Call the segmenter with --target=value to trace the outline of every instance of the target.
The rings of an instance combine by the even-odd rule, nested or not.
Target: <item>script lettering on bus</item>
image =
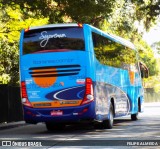
[[[58,33],[52,34],[47,34],[47,31],[43,31],[42,33],[41,31],[41,36],[38,38],[41,40],[40,45],[41,47],[45,47],[47,44],[49,40],[49,39],[54,38],[65,38],[66,36],[66,34],[56,34]]]

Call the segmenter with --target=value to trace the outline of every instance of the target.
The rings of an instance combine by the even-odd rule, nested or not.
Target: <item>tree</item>
[[[146,29],[147,30],[151,29],[150,28],[157,19],[159,17],[160,13],[160,1],[158,0],[134,0],[133,2],[136,6],[136,16],[139,21],[139,22],[143,22],[144,25]]]
[[[97,21],[105,17],[109,17],[109,16],[112,11],[112,9],[116,0],[80,0],[76,1],[70,0],[45,0],[41,1],[37,0],[34,0],[34,4],[32,0],[13,0],[11,1],[1,0],[1,2],[4,6],[8,5],[12,7],[13,9],[18,4],[25,15],[26,13],[26,17],[41,17],[41,16],[50,18],[49,19],[49,23],[54,23],[58,22],[60,23],[65,22],[64,18],[67,16],[68,17],[74,22],[91,23],[96,24]]]
[[[95,25],[93,26],[97,26],[97,23],[101,20],[105,18],[108,18],[111,13],[114,10],[112,9],[114,6],[115,0],[81,0],[77,1],[69,0],[55,0],[55,2],[59,5],[57,5],[61,11],[60,15],[65,15],[70,16],[73,21],[85,23],[89,23]]]
[[[5,84],[9,83],[14,84],[19,81],[19,77],[18,79],[19,74],[18,71],[19,73],[18,64],[19,64],[18,61],[18,53],[17,46],[18,48],[17,42],[13,43],[10,43],[4,40],[1,40],[0,43],[0,67],[1,65],[0,70],[0,81],[1,81],[0,83]]]
[[[108,18],[113,10],[117,10],[115,8],[117,4],[120,5],[123,3],[125,4],[127,9],[130,7],[134,8],[134,12],[136,19],[137,20],[143,24],[148,29],[151,27],[153,22],[155,22],[160,13],[160,1],[156,0],[118,0],[120,1],[112,0],[80,0],[76,1],[70,0],[45,0],[41,1],[37,0],[34,0],[34,4],[32,0],[11,0],[13,1],[5,0],[0,0],[0,4],[1,3],[6,6],[7,5],[11,6],[13,9],[18,4],[25,15],[25,17],[29,17],[28,16],[36,18],[41,16],[48,17],[50,23],[64,22],[64,17],[68,17],[72,19],[72,21],[86,23],[90,23],[95,25],[101,20],[105,18]]]
[[[137,45],[137,49],[138,49],[140,57],[140,61],[144,62],[148,68],[149,70],[149,75],[152,76],[157,75],[159,70],[157,66],[157,62],[154,56],[153,50],[151,48],[146,42],[141,39],[142,40],[136,41],[139,42],[135,45]]]
[[[151,45],[152,48],[158,51],[158,54],[160,54],[160,41],[158,42],[156,42]]]
[[[4,9],[0,9],[0,85],[1,83],[6,84],[17,84],[19,80],[19,67],[18,69],[19,63],[19,52],[18,47],[19,43],[20,31],[25,28],[28,28],[29,26],[42,25],[48,23],[48,18],[35,19],[27,18],[29,19],[24,19],[24,16],[21,11],[19,6],[17,5],[13,10],[11,7],[7,6],[2,8]]]

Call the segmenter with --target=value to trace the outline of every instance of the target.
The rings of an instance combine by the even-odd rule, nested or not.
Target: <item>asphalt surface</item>
[[[36,141],[42,144],[42,146],[38,146],[38,148],[96,148],[125,148],[156,148],[154,149],[160,148],[160,103],[145,103],[145,109],[144,113],[140,114],[140,119],[137,121],[131,121],[130,116],[123,117],[115,119],[115,121],[113,129],[96,129],[91,126],[86,124],[74,126],[68,126],[63,130],[59,130],[52,132],[47,131],[46,126],[42,123],[37,125],[33,125],[25,124],[24,121],[5,124],[5,123],[0,125],[0,141],[2,140],[17,141],[21,141],[25,143],[27,141]],[[33,148],[29,146],[25,148]],[[149,144],[143,144],[147,142]],[[11,145],[16,145],[15,143]],[[20,146],[16,148],[21,148]]]

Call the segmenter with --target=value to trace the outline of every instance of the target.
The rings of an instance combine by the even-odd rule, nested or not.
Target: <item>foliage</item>
[[[42,1],[38,0],[34,0],[34,4],[32,0],[11,0],[13,1],[5,0],[0,0],[0,4],[1,3],[6,6],[7,5],[12,7],[13,9],[18,4],[25,15],[25,17],[30,17],[35,18],[43,16],[44,17],[49,17],[49,21],[50,23],[65,22],[64,18],[70,18],[69,20],[78,22],[94,24],[96,27],[99,22],[105,18],[109,18],[109,15],[110,17],[112,11],[117,11],[117,15],[118,13],[117,8],[124,8],[120,11],[129,10],[128,13],[123,13],[123,16],[119,16],[121,17],[125,17],[131,15],[130,19],[138,20],[139,22],[143,23],[146,28],[147,29],[148,29],[152,26],[152,22],[156,20],[160,13],[160,1],[156,0],[123,0],[117,0],[119,1],[113,0],[75,0],[77,1],[69,0],[44,0]],[[129,27],[126,18],[124,27]]]
[[[14,7],[17,5],[19,5],[24,14],[29,17],[49,17],[49,22],[52,23],[61,23],[66,21],[66,17],[68,21],[69,20],[76,22],[87,23],[91,23],[95,24],[100,20],[105,17],[108,17],[112,11],[112,9],[114,5],[115,0],[79,0],[75,1],[71,0],[45,0],[41,1],[37,0],[34,0],[34,4],[32,0],[14,0],[10,1],[2,0],[1,1],[3,5],[8,5],[12,7]]]
[[[160,54],[160,41],[158,42],[156,42],[151,45],[152,48],[158,50],[158,54]]]
[[[48,18],[44,18],[38,19],[29,18],[25,19],[24,15],[23,15],[21,10],[19,6],[15,6],[17,7],[13,9],[11,7],[7,6],[2,8],[4,8],[4,9],[0,11],[1,20],[0,21],[0,37],[8,41],[8,42],[12,42],[17,41],[19,40],[20,32],[22,29],[27,28],[33,26],[37,26],[42,25],[48,23]]]
[[[69,0],[55,0],[56,3],[57,1],[58,6],[62,6],[61,7],[60,9],[62,10],[61,13],[62,15],[66,15],[71,17],[71,19],[77,22],[87,23],[94,24],[92,25],[97,26],[97,23],[101,20],[105,18],[108,18],[111,12],[112,12],[112,8],[114,7],[115,0],[81,0],[77,1]]]
[[[20,32],[23,28],[28,28],[28,26],[31,26],[47,24],[48,20],[48,18],[36,19],[30,19],[32,18],[25,19],[21,11],[19,6],[15,6],[17,7],[13,10],[11,7],[7,6],[2,8],[4,8],[5,9],[0,9],[0,83],[5,84],[17,84],[19,80],[19,67],[18,69],[19,64],[18,55],[19,57],[18,48]]]
[[[105,29],[106,31],[119,36],[127,39],[131,39],[132,38],[134,33],[137,31],[137,27],[134,24],[136,16],[135,15],[135,10],[131,2],[127,2],[124,0],[120,0],[122,1],[117,1],[115,5],[114,9],[108,20],[107,19],[104,23],[103,21],[102,24],[106,23],[105,24],[102,28],[104,30]],[[104,26],[106,27],[104,28],[103,28]]]
[[[154,75],[156,76],[151,76],[148,78],[146,78],[142,81],[144,81],[144,88],[153,88],[155,92],[160,92],[160,85],[159,81],[160,83],[160,79],[159,75]]]
[[[137,19],[139,22],[143,22],[144,25],[146,29],[147,30],[151,29],[150,28],[157,19],[160,14],[160,1],[158,0],[140,0],[136,1],[136,0],[133,2],[136,6],[136,15]]]
[[[14,43],[10,43],[4,40],[1,40],[0,43],[0,72],[1,81],[0,83],[6,84],[9,83],[9,82],[14,84],[14,82],[18,82],[18,70],[19,72],[18,67],[18,52],[17,48],[18,46],[16,42]]]

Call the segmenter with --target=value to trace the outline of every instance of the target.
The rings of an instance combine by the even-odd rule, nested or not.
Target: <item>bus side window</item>
[[[140,62],[139,63],[141,74],[141,78],[148,78],[149,76],[149,71],[147,67],[144,63]]]

